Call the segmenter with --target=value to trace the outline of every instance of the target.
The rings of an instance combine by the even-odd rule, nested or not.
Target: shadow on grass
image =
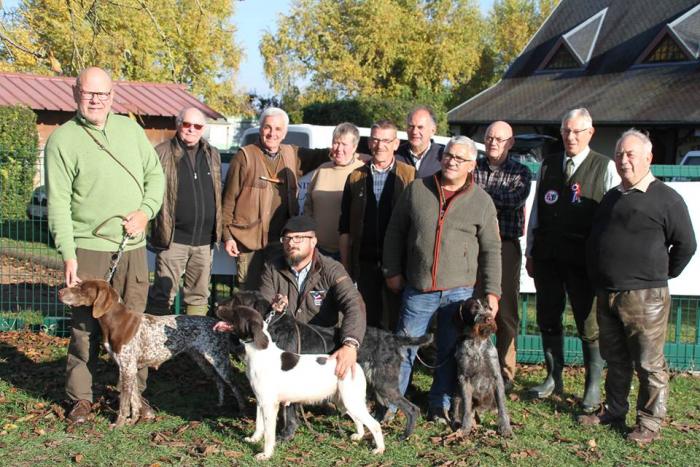
[[[227,388],[225,403],[222,407],[218,406],[218,393],[215,382],[209,379],[189,357],[181,355],[165,363],[157,370],[150,369],[147,388],[144,395],[159,413],[181,418],[187,421],[200,421],[211,424],[213,429],[217,425],[216,418],[220,417],[235,418],[240,416],[233,397]],[[19,390],[26,392],[31,397],[48,400],[64,404],[64,408],[69,408],[64,389],[66,361],[66,356],[51,359],[50,355],[39,355],[43,350],[41,345],[23,342],[20,347],[0,341],[0,358],[4,363],[0,367],[0,378]],[[93,378],[93,398],[98,404],[97,411],[114,421],[118,407],[118,393],[116,389],[118,374],[116,364],[102,355],[98,360]],[[241,391],[246,399],[250,401],[251,393],[245,374],[234,368],[234,383]],[[250,416],[255,412],[252,401],[246,409],[245,415]],[[31,337],[33,333],[21,333]],[[237,431],[235,425],[229,428]],[[36,362],[40,358],[45,361]]]

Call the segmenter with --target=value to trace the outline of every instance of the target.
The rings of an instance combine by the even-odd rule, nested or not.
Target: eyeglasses
[[[579,129],[573,129],[563,128],[561,129],[561,133],[563,136],[567,136],[572,133],[576,136],[590,129],[590,126],[589,128]]]
[[[89,101],[90,100],[96,99],[100,101],[104,101],[108,100],[110,96],[112,91],[102,92],[93,92],[80,90],[79,93],[81,100]]]
[[[185,121],[184,120],[181,124],[182,127],[186,129],[193,127],[197,130],[201,130],[204,126],[204,124],[198,124]]]
[[[509,138],[488,137],[486,137],[484,140],[485,143],[489,144],[493,142],[495,142],[500,145],[501,144],[503,144],[512,138],[508,137]]]
[[[381,139],[373,137],[370,137],[368,141],[372,144],[383,144],[387,145],[391,143],[395,140],[396,140],[396,137],[395,137],[391,139]]]
[[[466,159],[455,154],[444,152],[443,155],[443,160],[446,162],[453,161],[459,166],[466,162],[474,161],[474,159]]]
[[[281,237],[280,238],[280,242],[283,243],[287,242],[288,243],[298,244],[303,242],[305,240],[315,238],[312,236],[283,236]]]

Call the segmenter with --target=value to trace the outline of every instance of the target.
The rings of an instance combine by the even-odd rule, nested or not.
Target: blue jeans
[[[428,397],[429,407],[434,409],[441,408],[449,409],[451,399],[456,383],[456,364],[454,356],[458,335],[458,330],[453,321],[453,317],[458,308],[457,303],[470,298],[473,293],[473,288],[462,287],[436,292],[421,292],[407,285],[403,292],[401,313],[396,334],[415,337],[424,335],[427,331],[432,317],[437,312],[437,363],[439,367],[435,369],[433,381]],[[405,394],[408,386],[413,363],[417,352],[417,347],[408,347],[402,358],[399,380],[401,394]]]

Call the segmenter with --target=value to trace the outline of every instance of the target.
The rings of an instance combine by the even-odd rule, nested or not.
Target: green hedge
[[[26,207],[32,194],[35,169],[38,153],[38,136],[36,126],[36,115],[31,109],[21,106],[12,106],[8,107],[0,107],[0,219],[18,219],[26,217]]]

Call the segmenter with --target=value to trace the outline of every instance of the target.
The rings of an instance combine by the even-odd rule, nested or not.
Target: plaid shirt
[[[373,190],[377,204],[379,204],[382,192],[389,174],[394,166],[395,164],[395,159],[390,166],[385,169],[381,170],[376,168],[373,163],[370,162],[370,166],[373,183]]]
[[[488,158],[479,159],[473,173],[475,182],[491,196],[497,210],[501,238],[505,240],[519,238],[524,234],[525,214],[525,204],[531,188],[532,175],[530,170],[524,165],[510,159],[510,156],[497,170],[492,170],[488,163]]]

